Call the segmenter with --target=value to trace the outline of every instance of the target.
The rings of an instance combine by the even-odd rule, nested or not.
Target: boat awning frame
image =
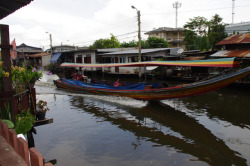
[[[200,67],[238,67],[240,66],[240,62],[236,60],[235,62],[235,58],[223,58],[221,59],[212,59],[206,60],[186,61],[150,61],[144,62],[124,63],[119,63],[99,64],[92,64],[72,63],[63,63],[59,66],[64,67],[135,67],[154,66],[181,66]]]
[[[53,54],[52,58],[50,60],[51,63],[57,63],[57,62],[60,57],[62,53],[55,53],[57,54]]]

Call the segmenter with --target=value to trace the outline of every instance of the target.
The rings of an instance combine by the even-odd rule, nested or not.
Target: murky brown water
[[[125,98],[85,95],[70,93],[62,90],[58,90],[52,86],[38,85],[36,88],[38,94],[36,99],[42,99],[48,101],[51,110],[47,113],[47,117],[54,117],[54,123],[48,125],[37,127],[37,135],[35,135],[35,141],[36,147],[44,156],[46,161],[56,159],[57,165],[64,166],[72,165],[97,166],[110,166],[114,165],[125,166],[129,165],[138,166],[155,165],[153,166],[175,165],[250,165],[250,99],[249,90],[237,90],[229,88],[195,97],[172,100],[166,100],[159,102],[146,102]]]

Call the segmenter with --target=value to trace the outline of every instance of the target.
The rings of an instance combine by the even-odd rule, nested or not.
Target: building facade
[[[237,34],[241,34],[250,32],[250,22],[242,22],[244,23],[230,24],[226,26],[225,25],[225,30],[228,35]]]
[[[164,27],[160,27],[162,28],[155,29],[151,31],[144,33],[150,37],[154,37],[161,38],[167,41],[169,45],[169,48],[177,47],[181,47],[181,48],[185,49],[184,38],[184,28],[176,28]]]

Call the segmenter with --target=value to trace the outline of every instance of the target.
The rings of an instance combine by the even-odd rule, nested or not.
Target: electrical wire
[[[205,11],[214,10],[229,9],[233,8],[231,7],[225,7],[223,8],[206,9],[197,10],[183,11],[178,11],[178,13],[182,13],[195,12]],[[163,13],[155,13],[141,14],[145,16],[150,15],[162,15],[175,13],[174,10],[173,12]],[[249,7],[250,5],[246,5],[242,6],[235,6],[235,8],[242,7]]]

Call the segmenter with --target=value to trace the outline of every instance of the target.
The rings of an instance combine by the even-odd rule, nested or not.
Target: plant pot
[[[37,120],[44,120],[45,118],[46,113],[44,112],[37,112],[36,115]]]

